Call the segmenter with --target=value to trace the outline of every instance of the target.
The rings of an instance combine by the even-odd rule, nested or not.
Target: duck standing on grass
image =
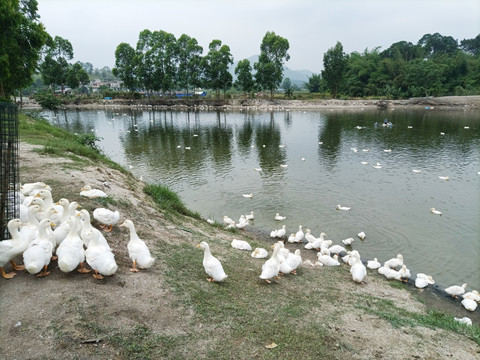
[[[93,215],[94,219],[95,219],[102,224],[101,227],[104,231],[108,232],[112,231],[112,227],[118,222],[120,216],[118,211],[112,211],[108,209],[104,208],[98,208],[93,211]]]
[[[196,246],[203,249],[204,253],[203,264],[205,271],[209,277],[206,281],[213,282],[220,282],[225,280],[228,276],[225,272],[221,263],[218,259],[211,254],[209,246],[207,242],[202,242]]]
[[[136,232],[135,227],[132,221],[127,219],[120,226],[129,228],[130,234],[130,240],[127,246],[129,256],[133,263],[133,268],[129,270],[132,272],[139,272],[138,267],[144,269],[150,268],[153,264],[155,259],[152,257],[148,248],[144,241],[140,239]]]

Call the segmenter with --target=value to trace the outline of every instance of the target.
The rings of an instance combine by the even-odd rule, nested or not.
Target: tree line
[[[379,47],[361,52],[345,53],[340,41],[323,55],[323,70],[318,74],[313,74],[304,85],[312,93],[322,93],[329,96],[406,98],[423,96],[468,95],[480,93],[480,35],[472,39],[465,39],[459,42],[451,37],[435,33],[425,35],[415,44],[403,41],[392,44],[388,49],[381,51]],[[248,59],[240,60],[234,71],[236,78],[234,83],[230,69],[234,61],[229,46],[218,40],[211,40],[206,54],[195,38],[182,34],[178,39],[172,34],[165,31],[151,31],[147,29],[140,32],[135,48],[126,43],[118,44],[115,53],[115,66],[111,73],[104,68],[100,73],[118,77],[129,91],[144,90],[150,95],[155,92],[166,94],[177,89],[184,89],[187,95],[193,88],[204,88],[226,93],[233,86],[246,94],[262,90],[269,91],[271,98],[282,82],[288,85],[290,79],[283,79],[284,64],[290,59],[288,40],[272,32],[267,32],[260,45],[259,60],[252,65]],[[44,84],[52,89],[68,87],[75,88],[87,84],[93,72],[93,66],[89,63],[69,63],[73,57],[73,47],[69,41],[58,36],[51,38],[39,20],[37,0],[2,0],[0,4],[0,23],[2,31],[0,38],[0,98],[9,99],[17,91],[28,87],[32,82],[33,74],[39,71]]]
[[[402,41],[393,44],[387,49],[383,51],[378,47],[370,51],[366,49],[363,53],[353,52],[349,54],[344,53],[342,43],[338,42],[324,54],[323,61],[324,70],[319,74],[312,75],[306,85],[310,92],[330,92],[335,99],[339,94],[348,97],[373,97],[404,98],[428,96],[467,95],[480,94],[480,34],[472,39],[465,39],[459,42],[452,37],[435,33],[425,35],[415,44],[410,42]]]

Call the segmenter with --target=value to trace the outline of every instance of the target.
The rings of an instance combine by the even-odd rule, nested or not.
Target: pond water
[[[225,214],[237,221],[241,214],[256,213],[250,229],[267,233],[286,224],[287,234],[297,231],[300,224],[317,236],[324,231],[335,245],[350,237],[356,238],[351,248],[359,250],[363,260],[377,257],[381,263],[401,252],[412,273],[423,272],[433,276],[442,287],[468,282],[467,290],[480,288],[480,112],[424,110],[410,111],[294,111],[266,112],[247,110],[241,112],[119,111],[68,111],[57,114],[45,113],[52,123],[78,133],[94,133],[102,139],[97,144],[106,155],[149,183],[162,184],[177,192],[187,207],[220,223]],[[276,212],[287,217],[281,222],[273,220]],[[338,204],[351,207],[350,211],[335,210]],[[356,235],[362,230],[367,238],[362,242]],[[381,126],[385,117],[392,123],[391,127]],[[431,207],[441,211],[441,216],[431,213]],[[253,198],[245,198],[242,194],[253,194]]]

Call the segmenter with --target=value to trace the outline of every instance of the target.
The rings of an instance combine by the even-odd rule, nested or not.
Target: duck
[[[353,281],[360,284],[365,284],[364,280],[367,274],[367,271],[365,265],[361,262],[360,257],[359,255],[356,255],[351,258],[355,260],[353,260],[353,263],[350,269],[351,276]]]
[[[308,243],[312,243],[318,238],[316,238],[311,234],[311,230],[307,228],[305,232],[305,239],[306,239]]]
[[[461,295],[465,293],[465,289],[467,285],[467,283],[465,283],[461,286],[455,285],[449,287],[445,289],[445,292],[454,298],[456,298],[460,295]]]
[[[249,193],[251,194],[243,194],[242,196],[245,198],[253,198],[253,193]]]
[[[418,273],[415,280],[415,286],[418,288],[424,288],[428,286],[430,284],[435,284],[435,282],[432,277],[433,276],[429,276],[423,273]]]
[[[228,226],[229,225],[234,225],[236,224],[235,221],[226,215],[224,216],[223,217],[223,223]]]
[[[276,213],[274,219],[277,221],[282,221],[286,219],[286,216],[282,216],[278,213]]]
[[[196,246],[203,249],[204,253],[203,264],[205,271],[209,277],[206,281],[213,282],[220,282],[225,280],[229,276],[225,272],[221,263],[218,259],[211,254],[210,248],[207,242],[204,241]]]
[[[408,280],[411,276],[411,274],[410,270],[405,266],[407,265],[402,265],[402,267],[399,271],[401,276],[401,280],[405,282],[408,282]]]
[[[130,258],[133,263],[133,267],[129,270],[132,272],[139,272],[137,264],[139,268],[146,269],[150,268],[153,264],[155,259],[152,257],[148,248],[144,241],[140,239],[136,232],[134,224],[131,220],[127,219],[119,226],[128,228],[130,232],[130,239],[127,245],[128,252]]]
[[[354,238],[349,238],[341,240],[344,245],[349,246],[354,242]]]
[[[255,250],[251,253],[251,257],[256,258],[266,258],[268,255],[268,253],[266,249],[262,248],[255,248]]]
[[[336,208],[338,210],[347,211],[351,210],[351,207],[341,206],[342,205],[337,205]]]
[[[449,176],[439,176],[439,179],[447,181],[450,179]]]
[[[292,233],[288,236],[287,241],[290,243],[294,243],[295,241],[295,239],[296,233]]]
[[[51,226],[48,219],[43,219],[39,224],[39,230],[38,235],[29,245],[23,254],[23,259],[25,268],[30,274],[42,277],[49,275],[50,273],[47,269],[52,257],[53,251],[53,247],[52,243],[48,237],[46,228]]]
[[[324,236],[328,235],[326,233],[322,232],[319,237],[320,238],[315,238],[315,240],[306,244],[305,243],[305,248],[308,249],[316,249],[318,252],[325,241],[324,238]]]
[[[93,212],[93,216],[96,220],[102,224],[101,227],[104,231],[108,232],[112,231],[112,227],[119,221],[120,215],[118,210],[113,211],[105,208],[96,208]]]
[[[80,223],[76,216],[71,216],[68,221],[70,231],[58,247],[56,253],[58,257],[58,265],[61,271],[67,273],[77,269],[78,272],[83,273],[87,273],[91,271],[84,267],[85,257],[84,243],[83,242],[79,235]]]
[[[472,326],[472,321],[471,319],[467,317],[459,318],[454,317],[454,320],[462,324],[464,324],[468,326]]]
[[[70,202],[65,198],[59,200],[58,204],[64,208],[62,215],[62,219],[60,223],[56,227],[53,232],[56,246],[60,245],[70,231],[70,226],[68,220],[72,214],[72,216],[76,214],[76,210],[79,205],[74,201]]]
[[[81,224],[80,237],[84,244],[85,248],[88,248],[90,241],[94,238],[101,244],[109,249],[111,249],[107,241],[101,232],[97,229],[92,226],[90,220],[90,214],[86,209],[82,209],[77,215],[81,220]]]
[[[378,273],[385,276],[388,280],[401,280],[401,276],[400,272],[385,266],[383,266],[377,269]]]
[[[262,270],[261,274],[259,278],[266,281],[266,282],[270,284],[273,277],[278,278],[279,273],[280,269],[280,265],[278,257],[278,254],[280,247],[277,242],[276,244],[275,242],[273,253],[271,257],[262,265]]]
[[[442,212],[437,210],[436,209],[432,207],[430,210],[430,212],[432,212],[434,214],[438,215],[442,215]]]
[[[404,261],[403,257],[401,254],[397,254],[397,256],[388,260],[384,263],[384,267],[386,267],[396,269],[403,266],[404,265],[403,261]]]
[[[287,258],[290,253],[290,251],[284,247],[284,245],[282,241],[277,242],[279,249],[278,254],[277,254],[280,266],[279,267],[279,275],[289,274],[293,269],[287,261]]]
[[[381,267],[381,263],[379,262],[377,258],[374,258],[374,260],[371,260],[367,261],[367,268],[372,269],[370,270],[375,270]]]
[[[250,214],[245,215],[246,220],[254,220],[254,213],[255,215],[254,211],[251,211]]]
[[[428,284],[433,284],[431,285],[435,284],[435,282],[432,276],[424,274],[425,273],[417,273],[417,278],[421,278],[427,280]]]
[[[5,273],[4,266],[9,262],[11,263],[13,270],[18,271],[26,269],[24,265],[17,265],[14,260],[14,258],[21,254],[28,248],[29,242],[28,238],[21,235],[19,229],[23,222],[19,219],[13,219],[8,222],[7,226],[12,239],[0,241],[0,272],[4,279],[10,279],[14,277],[17,273],[15,272]]]
[[[241,240],[233,239],[231,243],[231,246],[236,249],[242,250],[246,250],[248,251],[252,250],[251,246],[250,245],[247,241]]]
[[[317,260],[321,262],[323,265],[330,266],[337,266],[341,264],[338,260],[338,255],[335,254],[332,258],[328,249],[323,249],[318,253],[317,254]]]
[[[300,265],[302,262],[301,251],[300,249],[296,249],[294,253],[290,252],[289,253],[287,257],[287,261],[289,265],[292,269],[290,273],[292,274],[296,274],[296,270]]]
[[[328,248],[331,254],[340,254],[342,252],[346,253],[346,249],[340,245],[334,245]]]
[[[286,225],[283,225],[282,228],[275,230],[274,230],[270,233],[270,237],[275,238],[280,238],[284,236],[285,236],[286,230]]]
[[[20,230],[21,235],[27,237],[29,242],[30,242],[35,239],[38,235],[39,227],[39,221],[36,216],[37,213],[41,211],[41,209],[39,205],[32,205],[28,207],[28,221]]]
[[[411,170],[415,173],[421,173],[421,170],[415,169]]]
[[[463,299],[468,298],[473,300],[477,302],[480,302],[480,295],[478,291],[474,290],[473,291],[465,293],[462,296]]]
[[[104,198],[109,196],[103,191],[98,189],[96,189],[92,188],[90,185],[85,185],[85,186],[81,188],[80,195],[91,199],[100,198]]]
[[[100,236],[104,236],[97,229],[93,229],[98,231],[93,231],[87,248],[85,251],[85,256],[87,264],[91,267],[94,272],[93,275],[94,278],[100,280],[105,276],[111,276],[118,270],[118,266],[115,261],[114,255],[109,246],[104,244],[106,243],[102,240],[100,240]]]
[[[381,164],[377,162],[375,165],[372,166],[377,169],[381,169],[382,167],[382,165]]]
[[[356,235],[362,240],[364,240],[366,236],[365,232],[361,231],[363,232],[360,232]]]
[[[478,305],[476,301],[473,300],[468,298],[464,298],[461,302],[465,309],[469,311],[475,311]]]
[[[20,187],[20,191],[24,196],[28,196],[33,195],[38,191],[42,189],[46,189],[50,191],[51,191],[51,187],[47,185],[43,182],[35,182],[31,183],[26,183],[21,185]]]
[[[301,243],[304,237],[304,233],[302,229],[302,225],[299,225],[298,230],[295,235],[295,242],[297,243]]]

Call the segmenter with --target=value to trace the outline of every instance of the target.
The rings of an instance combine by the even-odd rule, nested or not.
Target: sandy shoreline
[[[462,111],[471,110],[480,110],[480,96],[447,96],[445,97],[434,97],[414,98],[403,100],[370,100],[366,99],[350,100],[331,99],[327,100],[287,100],[239,99],[223,100],[191,99],[187,100],[181,99],[158,99],[151,102],[145,99],[132,101],[120,99],[106,100],[90,100],[63,105],[67,109],[103,110],[114,109],[160,109],[183,109],[190,108],[196,110],[208,110],[217,109],[229,110],[250,109],[275,111],[282,110],[349,110],[372,109],[384,109],[388,110],[399,109],[425,109],[458,110]],[[40,109],[39,104],[32,100],[26,99],[23,105],[23,109]]]

